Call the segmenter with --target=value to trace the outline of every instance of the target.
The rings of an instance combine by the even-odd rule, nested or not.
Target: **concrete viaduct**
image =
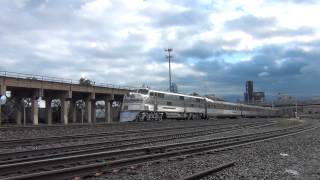
[[[108,123],[112,121],[111,116],[112,112],[111,111],[112,102],[116,99],[121,102],[123,96],[129,92],[129,88],[123,88],[104,84],[80,85],[78,81],[41,76],[28,75],[16,73],[0,72],[0,81],[1,95],[5,95],[7,91],[11,91],[11,96],[14,102],[18,104],[15,117],[16,124],[21,126],[23,117],[22,107],[23,99],[27,98],[31,98],[31,109],[30,118],[33,125],[39,125],[39,109],[38,100],[40,96],[45,102],[45,123],[50,125],[52,122],[52,108],[51,103],[53,99],[59,99],[61,104],[60,113],[61,117],[60,118],[61,123],[65,124],[77,122],[76,105],[76,101],[81,100],[85,102],[85,118],[87,123],[95,123],[96,119],[96,101],[104,101],[104,106],[105,112],[104,121]],[[2,123],[1,115],[1,105],[0,108],[0,127]]]

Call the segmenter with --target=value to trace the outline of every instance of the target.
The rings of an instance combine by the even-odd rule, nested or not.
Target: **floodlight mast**
[[[168,58],[169,66],[169,91],[172,92],[172,88],[171,75],[171,60],[173,57],[171,54],[171,52],[174,50],[171,48],[166,49],[164,50],[169,54],[167,55],[166,56],[167,60]]]

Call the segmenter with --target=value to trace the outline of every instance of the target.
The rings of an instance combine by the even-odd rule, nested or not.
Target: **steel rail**
[[[41,172],[34,172],[30,174],[20,175],[9,177],[4,177],[3,180],[13,180],[26,179],[35,180],[42,179],[53,180],[82,176],[116,168],[125,167],[130,165],[134,165],[143,163],[162,159],[164,158],[175,157],[193,154],[197,154],[207,152],[211,152],[211,153],[233,149],[252,144],[265,141],[270,140],[276,139],[312,130],[319,128],[320,127],[310,127],[302,129],[296,131],[283,133],[279,134],[270,135],[265,137],[260,137],[256,139],[248,140],[243,141],[245,142],[240,142],[229,145],[217,147],[216,148],[210,147],[198,147],[170,152],[161,153],[157,154],[149,155],[138,156],[133,158],[129,158],[117,160],[106,162],[106,161],[84,165],[77,166],[73,167],[69,167],[61,169],[57,169]]]
[[[184,132],[173,134],[164,135],[131,139],[112,141],[108,141],[89,144],[76,145],[70,146],[66,146],[54,148],[23,151],[18,152],[2,153],[0,155],[0,165],[3,164],[14,163],[21,162],[29,160],[36,160],[46,158],[54,158],[67,155],[74,155],[84,153],[90,153],[102,151],[108,151],[116,149],[122,149],[145,144],[150,143],[158,142],[167,141],[179,138],[187,138],[201,136],[218,133],[239,130],[245,128],[257,128],[269,126],[276,124],[277,123],[272,123],[261,125],[256,125],[260,123],[254,123],[256,124],[237,125],[229,127],[210,129],[199,131],[188,132]],[[135,140],[139,140],[143,142],[131,142]],[[120,143],[120,145],[114,145],[111,143]]]
[[[215,173],[225,169],[231,167],[235,164],[235,161],[230,162],[226,163],[225,163],[221,165],[211,168],[205,170],[194,174],[192,174],[188,176],[182,178],[179,180],[197,180],[207,176],[213,173]]]
[[[249,138],[254,138],[254,140],[259,140],[268,137],[279,136],[276,133],[284,134],[286,131],[293,130],[301,128],[305,128],[305,126],[298,126],[279,130],[269,131],[258,133],[252,133],[243,135],[231,136],[220,138],[211,139],[170,144],[166,145],[155,146],[136,148],[125,150],[121,150],[102,152],[69,156],[62,157],[49,159],[45,159],[11,164],[0,165],[0,172],[13,173],[17,171],[32,169],[38,168],[42,169],[49,165],[52,167],[67,163],[76,164],[76,162],[90,161],[94,161],[104,159],[112,160],[116,157],[121,156],[122,158],[127,157],[139,157],[148,154],[162,154],[178,152],[195,152],[200,151],[209,150],[213,148],[219,148],[227,146],[235,145],[241,143],[245,143],[253,140]]]
[[[29,145],[30,143],[34,143],[38,144],[41,142],[48,142],[53,143],[54,139],[61,143],[61,140],[68,140],[67,142],[72,140],[73,139],[85,138],[89,138],[97,136],[102,137],[102,136],[121,135],[139,133],[145,133],[150,132],[161,131],[179,129],[189,129],[197,127],[206,127],[213,126],[230,125],[235,123],[221,123],[222,124],[212,124],[184,126],[158,128],[133,130],[119,131],[106,132],[98,133],[90,133],[73,135],[55,136],[46,137],[32,138],[15,139],[9,140],[0,140],[0,144],[2,147],[17,146]],[[252,122],[239,122],[241,123],[236,123],[237,124],[247,124]]]

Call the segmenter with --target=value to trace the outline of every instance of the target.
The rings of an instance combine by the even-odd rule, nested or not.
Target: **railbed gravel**
[[[9,152],[15,152],[29,150],[43,149],[60,147],[74,145],[78,145],[90,143],[99,142],[107,140],[116,140],[125,139],[129,137],[131,135],[123,137],[115,136],[106,137],[103,138],[99,137],[93,137],[88,139],[84,139],[66,142],[46,143],[42,143],[38,145],[34,145],[20,146],[7,148],[5,147],[0,148],[0,153]],[[184,122],[179,121],[177,122],[172,122],[173,125],[170,127],[179,126],[191,126],[196,124],[201,125],[212,125],[222,123],[219,121],[200,121],[196,122],[192,121]],[[164,127],[168,127],[170,122],[163,122],[163,124],[158,122],[154,124],[159,124]],[[211,127],[203,127],[199,129],[207,129],[214,128],[214,126],[209,126]],[[142,123],[140,129],[146,129],[146,127],[143,127],[146,123]],[[246,120],[245,118],[244,122],[251,122],[252,120],[253,119]],[[191,128],[184,131],[192,131],[196,130]],[[122,126],[124,127],[131,126],[125,124]],[[165,134],[165,132],[160,133],[159,131],[158,135],[163,134]],[[179,140],[179,138],[177,142],[182,141],[183,141],[183,139]],[[153,126],[156,126],[152,123],[149,123]],[[231,125],[222,125],[225,127]],[[140,134],[141,137],[146,134]],[[93,127],[89,126],[88,126],[89,129]],[[174,132],[174,129],[169,132]],[[48,131],[49,135],[52,132]],[[152,144],[154,143],[147,144],[149,145],[154,145]],[[171,141],[175,143],[176,140]],[[135,126],[137,125],[135,124],[131,124]],[[72,127],[68,127],[71,129],[72,131]],[[24,138],[27,138],[25,134]],[[230,121],[228,118],[227,122]],[[135,138],[137,137],[139,136],[135,136]],[[154,144],[155,146],[157,143]],[[108,127],[103,127],[106,128]]]
[[[190,157],[171,158],[126,168],[110,170],[98,177],[87,177],[87,179],[102,180],[118,179],[129,180],[139,179],[140,180],[163,180],[179,179],[182,177],[220,165],[227,162],[234,161],[236,162],[235,166],[224,170],[218,173],[205,177],[204,180],[231,179],[241,179],[245,180],[250,179],[286,179],[316,180],[320,179],[320,127],[318,129],[301,133],[283,138],[275,139],[249,145],[236,149],[218,153],[194,155]],[[319,126],[319,122],[313,121],[314,125]]]
[[[210,130],[216,128],[213,126],[209,126],[211,127],[202,127],[198,129],[193,128],[187,129],[169,130],[158,132],[156,134],[152,132],[150,133],[140,133],[132,135],[133,134],[127,135],[115,136],[93,137],[85,139],[76,139],[73,141],[66,141],[51,143],[43,143],[36,145],[29,145],[13,147],[0,147],[0,153],[9,152],[16,152],[30,150],[34,150],[45,149],[61,147],[68,146],[79,145],[88,144],[88,146],[93,143],[97,143],[106,141],[119,140],[133,139],[132,142],[144,142],[144,140],[133,140],[136,138],[141,138],[146,137],[166,135],[171,134],[175,134],[179,132],[183,132],[188,133],[196,132],[198,130]],[[163,144],[166,144],[166,142],[175,142],[176,140],[183,141],[185,140],[183,139],[190,139],[188,138],[180,138],[182,139],[177,139],[173,140],[163,141]],[[222,127],[230,127],[233,125],[226,125]],[[148,145],[152,145],[154,143],[145,143]],[[142,145],[140,146],[135,146],[138,147],[144,146],[146,145]]]
[[[155,146],[165,145],[168,144],[181,143],[186,142],[203,140],[210,139],[222,138],[223,137],[239,135],[251,133],[257,133],[261,132],[270,131],[276,130],[283,129],[283,126],[279,125],[280,124],[277,124],[273,125],[260,127],[258,127],[263,125],[257,125],[257,127],[248,127],[242,128],[235,130],[229,131],[231,130],[229,130],[225,132],[220,132],[214,133],[207,135],[192,137],[175,139],[157,142],[149,143],[142,145],[134,146],[136,147]]]
[[[213,119],[211,120],[191,120],[187,121],[177,120],[167,120],[159,122],[138,122],[122,123],[100,124],[84,124],[72,125],[72,124],[65,126],[61,125],[45,126],[33,127],[35,126],[19,127],[0,127],[0,140],[20,139],[29,138],[35,138],[53,136],[72,135],[81,134],[96,133],[116,131],[131,130],[143,129],[154,128],[173,127],[180,126],[191,126],[200,124],[202,125],[209,124],[229,123],[236,122],[240,120],[247,122],[252,122],[256,119]]]

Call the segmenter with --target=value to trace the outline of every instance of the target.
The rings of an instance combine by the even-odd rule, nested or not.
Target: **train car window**
[[[179,96],[179,100],[184,100],[184,96]]]
[[[222,104],[216,104],[216,108],[219,109],[223,109],[224,107],[224,105]]]
[[[163,93],[159,93],[157,94],[159,98],[164,98],[164,94]]]
[[[170,105],[171,107],[172,103],[172,102],[168,101],[167,104],[168,105]]]
[[[200,98],[199,100],[197,97],[196,102],[200,102]]]
[[[150,92],[150,96],[155,96],[155,93],[154,92]]]

